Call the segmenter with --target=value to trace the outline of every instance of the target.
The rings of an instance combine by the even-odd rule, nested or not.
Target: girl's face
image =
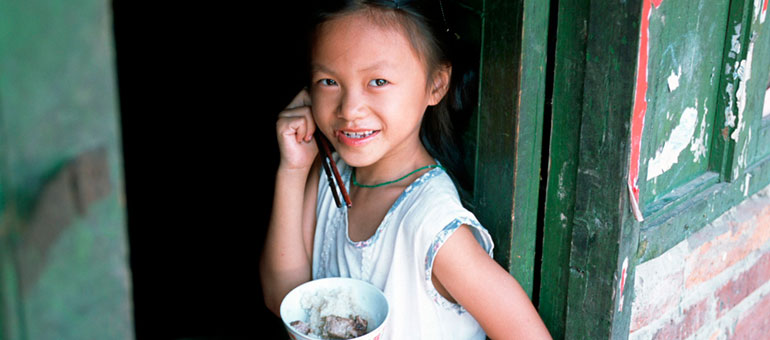
[[[316,123],[348,164],[358,167],[368,166],[384,158],[413,157],[417,151],[424,150],[419,138],[420,123],[427,106],[437,104],[446,91],[443,86],[436,90],[428,84],[426,67],[409,41],[399,29],[383,27],[372,23],[364,14],[352,14],[326,22],[320,27],[312,54],[312,86],[311,90],[312,110]]]

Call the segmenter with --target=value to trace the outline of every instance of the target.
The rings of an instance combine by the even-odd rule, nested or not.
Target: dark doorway
[[[140,339],[215,338],[269,338],[282,333],[280,321],[264,308],[258,274],[258,261],[271,208],[273,177],[278,159],[274,128],[275,116],[302,86],[303,41],[302,6],[296,2],[272,2],[269,8],[247,8],[245,4],[206,2],[156,2],[151,4],[122,0],[114,0],[113,4],[127,205],[136,337]]]

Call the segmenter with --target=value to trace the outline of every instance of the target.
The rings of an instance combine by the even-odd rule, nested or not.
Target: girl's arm
[[[310,97],[304,89],[297,96],[279,116],[276,126],[281,159],[276,176],[273,206],[260,265],[260,273],[265,303],[272,312],[278,315],[281,301],[290,290],[311,279],[311,266],[313,234],[315,222],[315,207],[320,163],[316,161],[318,150],[312,138],[315,126],[310,109]]]
[[[549,332],[525,292],[514,278],[489,256],[476,240],[468,226],[463,225],[449,238],[439,250],[434,260],[433,275],[451,296],[455,300],[474,316],[491,339],[551,339]]]

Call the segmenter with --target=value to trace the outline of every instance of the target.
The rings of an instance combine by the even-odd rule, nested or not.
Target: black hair
[[[467,127],[477,101],[477,74],[478,60],[477,49],[461,38],[451,27],[453,11],[449,0],[319,0],[314,3],[309,47],[312,49],[318,27],[329,20],[349,14],[365,11],[376,22],[387,25],[399,24],[429,69],[429,77],[443,65],[452,65],[452,72],[448,92],[437,105],[427,107],[420,128],[420,139],[427,151],[443,165],[453,180],[465,204],[470,205],[469,193],[473,183],[464,164],[462,136],[458,133]]]

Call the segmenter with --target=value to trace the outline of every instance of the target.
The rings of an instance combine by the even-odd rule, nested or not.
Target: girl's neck
[[[418,168],[435,163],[434,159],[430,155],[422,144],[418,142],[418,147],[404,150],[384,156],[376,162],[368,166],[356,168],[356,175],[358,183],[369,184],[377,184],[393,180],[401,177]],[[404,181],[401,185],[412,182],[410,181]]]

